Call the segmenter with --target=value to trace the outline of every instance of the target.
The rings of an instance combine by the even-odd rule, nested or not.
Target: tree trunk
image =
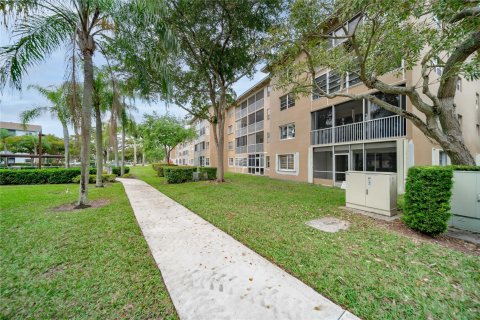
[[[96,183],[96,187],[103,187],[102,177],[103,169],[103,137],[101,115],[100,105],[97,102],[95,106],[96,130]]]
[[[126,126],[122,125],[122,143],[121,160],[121,175],[122,177],[125,173],[125,168],[124,170],[125,164],[125,127]]]
[[[108,145],[106,149],[106,155],[105,160],[106,162],[104,163],[109,162],[110,162],[110,153]]]
[[[114,161],[116,166],[118,167],[120,166],[119,161],[118,145],[118,141],[117,136],[115,131],[115,134],[112,140],[113,140],[112,142],[114,154]]]
[[[134,154],[133,165],[136,166],[137,162],[137,146],[136,141],[137,140],[133,139],[133,146]]]
[[[65,168],[69,168],[70,155],[69,154],[69,134],[68,127],[66,124],[62,124],[63,130],[64,149],[65,161]]]
[[[142,146],[142,166],[145,166],[145,152]]]
[[[81,174],[79,195],[78,208],[88,207],[88,191],[89,173],[90,151],[91,112],[92,106],[93,80],[93,65],[92,58],[93,50],[89,50],[88,48],[82,48],[82,50],[84,61],[84,86],[81,119],[81,149],[80,153],[81,165]],[[86,39],[85,42],[89,42]],[[90,38],[89,40],[93,42]]]

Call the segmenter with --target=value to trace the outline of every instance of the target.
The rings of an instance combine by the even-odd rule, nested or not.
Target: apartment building
[[[178,145],[172,152],[172,162],[179,165],[202,166],[216,166],[217,160],[216,152],[215,148],[211,148],[214,144],[213,134],[210,134],[212,129],[210,123],[206,120],[194,119],[190,125],[194,128],[197,134],[196,138],[190,141]]]
[[[398,192],[403,193],[408,168],[415,165],[446,165],[451,162],[439,145],[429,139],[409,121],[366,100],[352,100],[342,97],[331,99],[313,93],[308,96],[294,97],[291,93],[275,90],[275,78],[266,77],[241,95],[226,112],[225,135],[225,170],[229,172],[263,175],[278,179],[286,179],[326,185],[342,185],[347,171],[397,172]],[[461,123],[466,144],[480,166],[480,81],[470,81],[459,79],[455,100],[457,115]],[[380,93],[369,89],[353,74],[342,75],[326,69],[318,71],[316,81],[327,93],[342,92],[355,94],[370,93],[385,101],[423,117],[405,96]],[[421,75],[420,65],[408,71],[399,64],[399,68],[382,76],[381,80],[388,84],[409,86],[419,82]],[[435,83],[442,74],[441,68],[436,68],[430,80]],[[436,90],[434,85],[430,90]]]

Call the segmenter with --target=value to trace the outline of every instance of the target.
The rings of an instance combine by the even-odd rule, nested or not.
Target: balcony
[[[311,144],[315,145],[329,144],[336,143],[357,142],[361,141],[382,139],[389,138],[404,137],[406,134],[406,119],[397,115],[387,117],[344,125],[328,128],[315,130],[311,131]]]
[[[264,120],[257,122],[249,125],[248,128],[248,133],[253,133],[258,131],[262,131],[264,127]]]
[[[243,127],[243,128],[236,130],[235,133],[236,137],[238,137],[246,135],[248,132],[248,127]]]

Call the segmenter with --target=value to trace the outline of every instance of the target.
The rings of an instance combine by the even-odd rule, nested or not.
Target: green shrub
[[[200,175],[200,179],[203,180],[215,180],[216,178],[217,168],[215,167],[200,167],[199,169]]]
[[[452,165],[448,167],[452,169],[455,171],[480,171],[480,166],[476,166],[458,165]]]
[[[152,168],[156,171],[157,171],[159,166],[165,165],[167,164],[161,163],[152,163]]]
[[[124,178],[136,178],[133,174],[128,173],[126,174],[125,174],[121,177]]]
[[[115,182],[116,175],[114,174],[102,174],[102,182]],[[96,174],[93,174],[89,175],[89,183],[91,184],[96,183]],[[80,175],[77,176],[72,179],[73,184],[74,183],[79,183],[80,181]]]
[[[167,181],[167,183],[175,184],[177,183],[181,183],[194,180],[193,179],[193,173],[197,171],[196,167],[178,166],[164,166],[163,169],[164,174]]]
[[[443,233],[447,228],[447,222],[450,216],[450,203],[453,171],[451,167],[429,166],[427,167],[413,167],[409,169],[406,185],[406,192],[404,198],[404,213],[402,219],[408,227],[426,234],[433,235],[437,235]]]
[[[164,168],[167,167],[175,167],[178,165],[172,165],[162,164],[158,164],[160,165],[156,166],[157,175],[160,177],[164,177]]]
[[[67,169],[27,169],[23,170],[13,169],[8,169],[0,170],[0,185],[11,185],[34,184],[60,184],[71,183],[73,178],[80,175],[80,168],[71,168]],[[95,168],[90,168],[90,174],[95,174],[96,172]]]
[[[111,167],[112,171],[112,174],[114,174],[118,176],[121,176],[121,167],[113,166]],[[130,169],[129,167],[125,166],[124,169],[124,174],[129,173]]]

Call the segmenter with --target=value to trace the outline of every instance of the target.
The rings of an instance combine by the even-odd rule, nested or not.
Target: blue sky
[[[7,86],[0,94],[0,121],[19,122],[19,113],[36,106],[47,106],[49,102],[33,90],[29,90],[27,87],[32,84],[44,86],[55,85],[59,85],[64,79],[65,71],[65,49],[60,49],[54,53],[42,63],[34,67],[29,69],[28,74],[24,76],[22,91],[14,90]],[[47,114],[36,119],[31,123],[41,125],[44,133],[51,134],[62,137],[62,128],[58,121]],[[163,114],[167,112],[167,108],[163,102],[157,103],[150,105],[144,101],[136,99],[135,105],[138,109],[138,113],[134,114],[137,121],[140,121],[145,113],[151,113],[155,110],[158,113]],[[260,70],[254,75],[253,79],[243,78],[234,85],[234,89],[238,95],[242,94],[246,90],[266,76]],[[4,46],[10,44],[10,39],[5,30],[0,30],[0,46]],[[170,105],[168,108],[168,112],[175,115],[182,116],[187,113],[176,106]],[[102,57],[95,57],[94,63],[99,64],[103,63]]]

